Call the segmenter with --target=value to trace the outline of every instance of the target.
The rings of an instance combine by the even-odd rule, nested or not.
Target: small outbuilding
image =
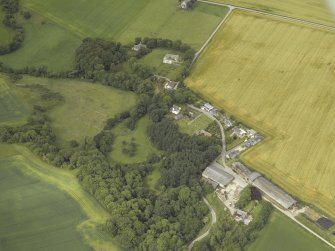
[[[182,0],[178,1],[180,2],[180,8],[184,9],[185,10],[191,8],[193,8],[191,7],[195,4],[193,3],[196,3],[196,0]]]
[[[170,54],[166,54],[163,59],[163,63],[166,64],[176,64],[180,62],[180,56],[178,55]]]

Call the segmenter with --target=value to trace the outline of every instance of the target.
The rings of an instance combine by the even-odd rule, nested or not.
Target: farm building
[[[251,183],[256,179],[262,175],[260,173],[251,171],[250,169],[241,163],[239,162],[234,162],[232,165],[233,170],[240,174],[248,183]]]
[[[237,137],[241,138],[245,136],[247,132],[243,129],[238,127],[235,127],[231,130],[233,131],[232,135],[236,135]]]
[[[325,217],[322,217],[320,218],[315,222],[319,225],[324,229],[328,230],[329,229],[333,226],[334,226],[335,223],[329,219]]]
[[[163,59],[163,63],[166,64],[174,64],[179,63],[179,57],[180,59],[179,55],[170,54],[166,54]]]
[[[164,89],[169,90],[176,90],[179,84],[179,82],[175,82],[170,80],[167,80],[164,86]]]
[[[135,44],[133,47],[134,52],[135,51],[138,51],[143,48],[147,48],[148,47],[144,44],[140,43],[139,44]]]
[[[257,134],[258,135],[254,135],[253,137],[249,139],[244,142],[244,146],[248,148],[255,145],[264,139],[263,138],[261,135]]]
[[[257,132],[255,130],[251,129],[247,130],[247,136],[250,137],[254,137],[252,136],[256,135]]]
[[[173,105],[170,110],[171,112],[172,113],[176,115],[178,115],[180,113],[181,109],[181,107],[174,105]]]
[[[209,112],[213,109],[215,108],[211,105],[212,104],[206,103],[202,106],[202,109],[208,112]]]
[[[296,203],[297,201],[292,198],[292,197],[280,188],[275,185],[264,177],[257,177],[252,183],[253,185],[259,189],[267,196],[272,200],[285,209],[289,209],[293,207]]]
[[[240,151],[236,149],[231,149],[233,150],[227,151],[226,156],[226,158],[231,159],[236,158],[240,153]]]
[[[203,177],[208,180],[213,184],[213,183],[216,184],[215,187],[219,186],[222,188],[226,187],[227,185],[233,181],[234,177],[230,174],[224,171],[218,164],[214,163],[209,166],[203,171],[202,176]]]

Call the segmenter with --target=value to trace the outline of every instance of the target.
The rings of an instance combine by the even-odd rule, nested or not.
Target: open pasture
[[[267,12],[296,18],[319,23],[328,25],[335,26],[335,17],[331,13],[330,9],[326,2],[327,0],[307,0],[309,1],[301,0],[247,0],[215,0],[215,2],[230,4],[253,9]],[[330,2],[333,0],[328,0]]]
[[[220,20],[226,13],[226,8],[222,7],[212,6],[200,3],[193,11],[186,12],[178,9],[176,1],[166,0],[130,0],[126,1],[122,0],[101,0],[87,1],[75,0],[71,1],[65,0],[54,1],[46,0],[24,0],[22,2],[25,7],[41,15],[82,38],[87,37],[101,37],[127,43],[132,42],[136,36],[160,37],[183,40],[183,42],[188,43],[195,47],[199,48],[208,37]]]
[[[293,250],[316,251],[314,250],[323,251],[329,251],[333,249],[331,248],[309,233],[302,228],[280,212],[275,210],[272,214],[267,225],[265,227],[259,234],[258,238],[256,240],[248,249],[248,251],[270,250],[272,251]]]
[[[13,85],[9,83],[8,79],[4,76],[0,74],[0,124],[7,124],[24,120],[24,119],[28,113],[28,110],[26,106],[20,99],[16,94],[15,89]]]
[[[35,13],[33,13],[31,19],[25,22],[24,26],[25,32],[25,39],[21,47],[12,53],[0,56],[0,61],[14,68],[23,68],[27,66],[45,66],[52,71],[62,71],[69,70],[74,68],[74,62],[75,50],[81,43],[81,38],[80,38],[66,29],[62,27]],[[0,27],[0,35],[2,34]],[[0,37],[0,45],[1,43],[1,35]]]
[[[152,144],[148,136],[147,132],[150,122],[149,118],[147,116],[140,119],[137,123],[136,128],[132,131],[127,128],[124,123],[117,125],[112,131],[116,136],[115,140],[113,144],[112,151],[109,156],[113,161],[115,161],[126,164],[130,164],[135,163],[144,162],[149,155],[153,153],[160,153]],[[137,145],[137,149],[134,156],[130,156],[122,152],[123,147],[124,149],[123,142],[131,143],[132,137]]]
[[[333,49],[335,33],[300,25],[262,16],[240,12],[235,12],[224,26],[216,35],[214,39],[196,64],[190,77],[186,82],[193,89],[202,94],[211,101],[247,124],[261,131],[268,136],[267,140],[244,154],[242,158],[249,165],[263,173],[292,194],[310,203],[314,204],[335,218],[335,149],[335,119],[333,115],[335,111],[335,53]]]
[[[0,46],[3,45],[7,45],[10,41],[11,43],[12,38],[14,33],[12,29],[10,29],[3,24],[2,22],[4,17],[4,13],[0,6]]]
[[[1,190],[0,205],[0,250],[93,250],[109,250],[114,251],[119,250],[110,239],[97,229],[98,224],[102,224],[109,216],[94,198],[84,191],[73,173],[50,166],[36,157],[23,146],[0,145],[0,167],[1,181],[0,186]]]
[[[137,99],[136,95],[130,92],[124,91],[96,83],[95,84],[77,80],[56,80],[41,78],[26,77],[19,81],[22,84],[38,84],[43,85],[53,91],[60,92],[64,97],[64,102],[56,106],[50,113],[50,115],[55,132],[61,141],[60,143],[63,144],[71,140],[76,140],[81,143],[86,136],[92,137],[102,130],[104,124],[107,119],[112,117],[121,112],[128,110],[134,106]]]

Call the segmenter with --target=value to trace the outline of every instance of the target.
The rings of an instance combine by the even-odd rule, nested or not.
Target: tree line
[[[19,11],[19,0],[0,0],[0,6],[4,12],[5,13],[4,18],[2,21],[3,25],[13,30],[14,34],[12,39],[10,43],[6,45],[0,45],[0,55],[2,55],[10,53],[18,49],[21,45],[24,39],[24,30],[22,26],[18,23],[17,18],[17,14]],[[29,17],[30,19],[30,13],[28,12],[22,12],[23,16],[28,19]]]

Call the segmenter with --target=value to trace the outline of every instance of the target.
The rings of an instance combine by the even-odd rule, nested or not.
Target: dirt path
[[[217,218],[216,213],[213,208],[209,203],[206,198],[203,198],[203,200],[206,204],[210,210],[212,218],[212,220],[209,229],[204,233],[203,234],[192,241],[188,248],[188,250],[192,250],[193,247],[195,243],[199,241],[208,236],[211,229],[213,225],[217,222]]]

